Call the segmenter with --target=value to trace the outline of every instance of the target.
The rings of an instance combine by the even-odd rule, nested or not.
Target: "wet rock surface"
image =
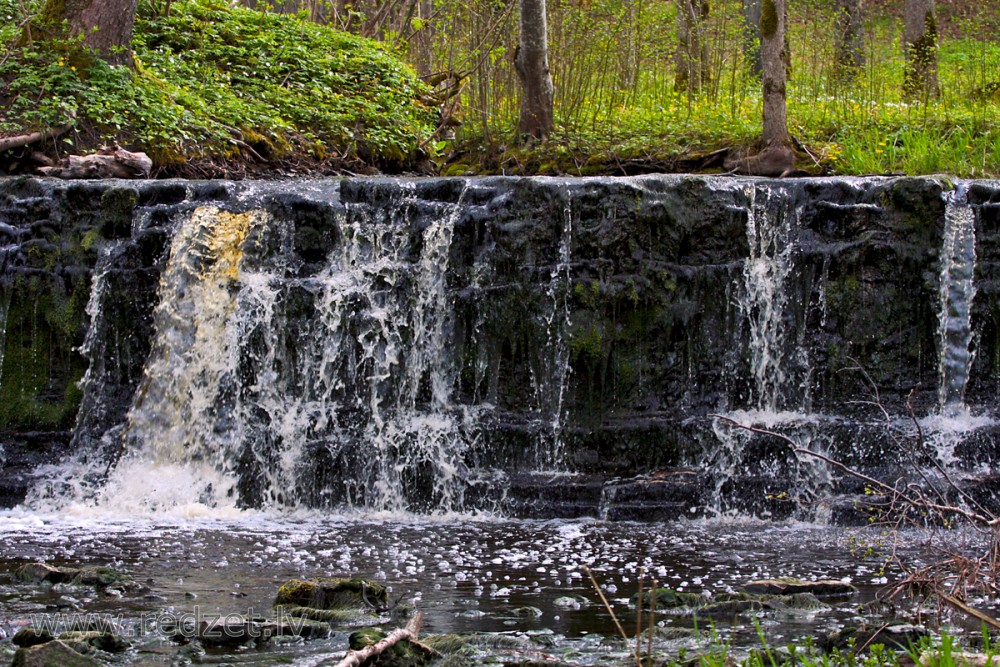
[[[255,237],[241,248],[246,267],[280,267],[283,324],[276,347],[313,334],[318,287],[330,255],[350,241],[347,235],[375,220],[401,236],[400,258],[419,266],[429,220],[453,215],[453,232],[443,256],[447,319],[448,411],[479,410],[468,446],[453,464],[462,486],[443,494],[426,461],[414,463],[406,480],[408,509],[428,512],[447,500],[465,510],[496,509],[520,517],[602,516],[609,519],[668,520],[714,511],[744,511],[777,518],[802,512],[803,468],[783,444],[763,436],[720,440],[712,413],[764,407],[822,416],[781,428],[822,441],[827,451],[862,470],[897,474],[906,457],[888,445],[884,423],[854,402],[877,386],[887,409],[903,415],[909,395],[921,415],[935,411],[938,377],[938,278],[948,182],[931,178],[803,179],[783,181],[667,176],[620,179],[361,179],[292,183],[53,181],[25,178],[0,180],[0,294],[5,326],[0,393],[0,503],[11,506],[26,496],[32,470],[69,452],[112,465],[123,450],[122,430],[153,347],[158,288],[177,229],[200,206],[233,212],[262,211],[285,227]],[[357,413],[368,399],[359,389],[344,400],[343,429],[315,433],[300,449],[294,498],[269,481],[283,437],[268,429],[261,405],[249,410],[248,440],[233,452],[240,504],[377,505],[364,484],[345,484],[345,477],[365,468],[363,438],[337,439],[363,429]],[[978,346],[964,395],[974,410],[994,403],[1000,355],[1000,184],[970,182],[966,202],[976,214],[978,292],[971,313]],[[779,286],[786,300],[776,314],[790,332],[774,345],[781,378],[761,389],[751,351],[760,304],[743,307],[747,263],[759,249],[788,256]],[[958,465],[973,466],[999,458],[995,425],[963,439],[954,449]],[[252,361],[262,348],[255,330],[236,374],[251,380],[266,372]],[[781,238],[755,240],[748,232],[751,221],[781,229]],[[983,498],[995,498],[996,481],[980,477],[969,482]],[[542,478],[531,471],[549,467],[553,450],[565,475]],[[851,482],[834,479],[823,492],[854,497]],[[833,517],[856,521],[848,498]],[[296,352],[278,349],[279,367],[292,364]],[[430,381],[425,377],[416,403],[428,403]],[[496,483],[496,474],[511,482],[509,493]]]
[[[100,667],[102,663],[90,657],[77,652],[66,643],[60,640],[55,640],[28,648],[22,648],[18,650],[13,659],[10,667]]]

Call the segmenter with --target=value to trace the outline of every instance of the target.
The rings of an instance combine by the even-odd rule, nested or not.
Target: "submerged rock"
[[[40,630],[28,627],[18,630],[12,639],[12,643],[21,648],[28,648],[52,641],[54,638],[50,632],[44,629]]]
[[[662,609],[684,607],[691,607],[703,605],[709,600],[699,594],[678,591],[665,587],[655,588],[655,605],[657,609]],[[642,596],[642,607],[650,607],[654,591],[645,591]],[[637,606],[639,598],[637,594],[632,596],[630,603],[633,606]]]
[[[52,566],[41,562],[24,564],[14,572],[14,580],[38,585],[45,584],[63,584],[82,587],[91,587],[99,591],[115,588],[129,590],[136,587],[135,581],[130,576],[108,567],[86,567],[80,568]]]
[[[893,625],[885,625],[877,627],[862,626],[858,627],[847,627],[828,635],[820,641],[820,647],[825,651],[830,652],[836,649],[845,650],[852,646],[857,652],[874,644],[881,644],[891,649],[907,651],[924,639],[930,636],[928,630],[921,626],[900,623]]]
[[[197,638],[205,647],[236,647],[252,642],[266,641],[267,637],[264,632],[261,622],[255,619],[232,615],[208,621],[202,621],[197,630]]]
[[[358,578],[323,578],[312,580],[290,580],[280,587],[274,603],[274,607],[299,607],[319,610],[370,609],[381,611],[388,611],[388,595],[385,587],[377,582]]]
[[[59,640],[53,640],[49,642],[28,648],[20,648],[15,655],[10,667],[100,667],[101,663],[72,649],[69,645]]]
[[[377,660],[378,667],[424,667],[440,656],[438,651],[420,643],[416,643],[403,639],[381,653]],[[352,651],[361,650],[378,642],[387,637],[388,633],[379,628],[368,627],[357,630],[349,636],[349,646]]]
[[[265,637],[300,637],[304,639],[321,639],[329,637],[332,631],[330,623],[311,620],[303,617],[292,617],[274,621],[267,621],[260,626]]]
[[[830,580],[808,581],[796,578],[779,578],[777,579],[751,581],[742,588],[745,593],[757,595],[791,595],[803,593],[808,593],[820,597],[852,597],[858,593],[858,589],[852,585],[838,580]]]
[[[84,653],[90,648],[97,649],[109,653],[118,653],[126,651],[131,647],[131,643],[119,635],[110,632],[90,631],[72,631],[61,633],[57,638],[79,652]]]
[[[563,596],[558,598],[553,601],[554,606],[567,609],[580,609],[588,607],[590,604],[590,600],[584,596],[580,595],[574,595],[570,596]]]
[[[811,593],[800,593],[783,595],[767,594],[754,594],[743,592],[711,596],[674,590],[667,588],[657,588],[655,592],[656,610],[686,610],[693,614],[711,617],[719,617],[735,615],[752,611],[769,611],[784,615],[795,615],[812,614],[827,611],[831,608]],[[646,590],[642,597],[642,608],[650,608],[652,592]],[[638,603],[638,593],[632,597],[630,603],[634,608]]]

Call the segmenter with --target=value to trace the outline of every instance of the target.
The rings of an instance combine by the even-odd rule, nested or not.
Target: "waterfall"
[[[160,285],[160,304],[155,314],[157,336],[123,434],[126,453],[114,472],[101,502],[157,508],[195,503],[211,506],[351,505],[376,510],[465,510],[467,459],[478,440],[476,408],[451,405],[456,370],[451,351],[451,306],[446,281],[453,230],[462,202],[438,205],[439,211],[416,232],[411,226],[412,194],[403,187],[390,207],[350,204],[336,222],[336,245],[316,274],[301,277],[286,253],[268,251],[290,245],[294,229],[260,210],[234,214],[211,207],[197,208],[177,231]]]
[[[797,213],[786,197],[766,186],[749,186],[744,190],[748,199],[746,231],[749,250],[743,269],[743,285],[738,303],[739,310],[749,328],[749,354],[755,393],[754,407],[760,412],[768,413],[806,407],[808,393],[808,360],[805,349],[789,326],[794,320],[788,311],[794,304],[790,302],[790,280],[793,271],[794,235]]]
[[[994,420],[989,415],[973,415],[965,402],[965,393],[975,352],[975,334],[972,326],[971,315],[976,292],[975,278],[976,264],[976,214],[967,201],[967,184],[960,184],[956,189],[945,194],[945,214],[939,264],[938,357],[938,412],[920,420],[924,436],[941,463],[947,467],[955,466],[960,460],[958,449],[974,430],[994,425]]]
[[[570,194],[564,191],[562,195],[565,199],[562,214],[562,224],[557,257],[551,269],[545,295],[550,306],[544,316],[545,345],[540,352],[541,358],[539,373],[532,372],[532,383],[541,425],[536,458],[542,468],[559,469],[563,452],[562,434],[567,382],[570,370],[569,349],[565,341],[565,333],[570,324],[569,289],[571,278],[571,247],[573,231],[573,219],[572,200]]]
[[[965,412],[964,394],[974,353],[971,320],[972,305],[976,291],[974,280],[976,260],[975,213],[966,200],[965,189],[961,187],[947,194],[943,241],[940,259],[940,281],[939,288],[940,302],[938,335],[939,343],[939,406],[942,414],[954,416]]]

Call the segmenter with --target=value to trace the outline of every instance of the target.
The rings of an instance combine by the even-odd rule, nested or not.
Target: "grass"
[[[0,0],[0,41],[7,46],[0,63],[0,108],[5,107],[0,132],[8,135],[45,127],[59,127],[76,117],[75,128],[56,147],[72,151],[112,140],[149,153],[159,167],[184,173],[185,164],[232,164],[307,160],[312,166],[370,164],[391,170],[405,169],[421,156],[421,148],[433,131],[436,111],[420,101],[427,91],[409,66],[377,42],[327,28],[295,17],[247,10],[211,0],[174,1],[169,17],[158,13],[147,3],[141,2],[133,43],[135,69],[110,66],[71,41],[49,40],[18,46],[23,15],[20,0]]]
[[[629,19],[619,2],[596,0],[586,4],[560,3],[554,25],[585,25],[589,38],[553,47],[557,127],[549,143],[524,147],[511,143],[517,110],[515,88],[483,114],[473,81],[465,100],[469,121],[458,141],[465,155],[477,155],[477,161],[458,160],[450,173],[486,172],[587,174],[696,169],[706,166],[705,155],[722,148],[753,148],[762,127],[760,83],[748,74],[743,53],[738,1],[716,1],[704,36],[714,76],[701,91],[674,90],[671,37],[675,21],[661,2],[643,4],[649,25],[638,25],[642,43],[656,46],[640,53],[638,69],[629,75],[613,58],[622,48],[618,34],[604,34],[595,23],[576,14],[617,14],[619,25]],[[875,5],[869,12],[866,30],[866,64],[849,84],[838,78],[831,66],[834,45],[832,3],[812,0],[791,7],[790,37],[793,69],[788,89],[789,130],[813,155],[800,154],[801,165],[815,173],[840,174],[904,173],[919,174],[948,172],[961,177],[995,177],[1000,175],[1000,90],[1000,54],[995,9],[981,8],[973,18],[950,19],[940,46],[940,98],[910,101],[902,96],[903,64],[898,17]],[[498,81],[506,80],[498,73],[490,73]]]
[[[76,115],[75,129],[48,146],[50,152],[80,151],[110,140],[151,153],[162,175],[221,175],[255,164],[264,172],[300,165],[307,171],[361,170],[368,164],[389,171],[429,168],[429,157],[448,175],[487,173],[596,175],[668,171],[721,171],[720,149],[752,150],[761,132],[761,84],[747,71],[739,0],[715,0],[702,37],[712,75],[700,91],[675,90],[676,3],[666,0],[603,0],[550,4],[550,58],[556,86],[556,130],[546,143],[524,145],[514,136],[520,95],[511,56],[516,46],[516,12],[489,0],[442,6],[432,25],[438,66],[470,73],[457,113],[464,123],[451,147],[433,137],[438,112],[419,79],[392,47],[310,23],[300,17],[241,9],[221,0],[178,0],[165,17],[150,0],[142,0],[135,36],[135,70],[110,67],[68,42],[35,43],[31,49],[16,45],[25,16],[21,0],[0,0],[0,101],[0,136],[62,125]],[[868,3],[864,66],[848,84],[832,70],[835,2],[804,0],[791,8],[789,30],[793,69],[788,89],[790,132],[809,152],[800,152],[800,165],[813,174],[949,173],[962,177],[1000,177],[1000,11],[986,3],[941,5],[940,97],[910,101],[902,96],[903,64],[898,3]]]

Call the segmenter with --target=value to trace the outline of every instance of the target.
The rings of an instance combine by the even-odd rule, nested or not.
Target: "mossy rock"
[[[10,667],[100,667],[101,663],[74,650],[65,643],[59,640],[54,640],[49,642],[28,648],[22,648],[17,651]]]
[[[12,643],[19,648],[28,648],[52,641],[54,638],[48,630],[44,629],[39,630],[28,626],[17,631],[12,638]]]
[[[380,667],[424,667],[441,655],[436,651],[431,652],[411,642],[405,640],[398,642],[380,654],[377,663]],[[375,644],[388,636],[386,632],[379,628],[370,627],[360,629],[351,634],[349,638],[349,648],[354,651],[360,650]]]
[[[111,568],[103,567],[87,567],[78,570],[69,583],[72,585],[93,587],[98,590],[103,590],[109,588],[117,588],[130,589],[136,586],[135,582],[132,577]]]
[[[316,621],[301,617],[285,617],[275,621],[269,621],[262,624],[261,629],[265,637],[300,637],[304,639],[323,639],[330,636],[332,629],[329,622]]]
[[[110,632],[86,631],[71,631],[62,633],[57,638],[79,652],[86,652],[79,650],[78,646],[96,649],[109,653],[121,653],[131,648],[131,643],[122,637]]]
[[[275,608],[284,616],[299,619],[303,619],[337,625],[359,625],[372,623],[374,619],[373,615],[359,609],[318,609],[310,607],[294,606],[279,606]]]
[[[37,584],[55,584],[67,582],[80,572],[79,570],[70,568],[62,568],[38,562],[21,565],[13,574],[15,581]]]
[[[702,606],[708,601],[699,594],[679,591],[663,587],[655,589],[656,608],[661,609]],[[643,607],[649,607],[652,596],[652,591],[645,591],[642,596],[642,603]],[[632,596],[630,603],[633,607],[638,604],[638,594]]]
[[[795,578],[780,578],[776,579],[751,581],[742,588],[744,593],[756,595],[779,595],[786,596],[807,593],[820,597],[839,597],[847,598],[852,597],[858,593],[858,589],[850,584],[837,580],[807,581]]]
[[[280,587],[274,603],[274,607],[303,607],[321,610],[365,609],[388,607],[388,592],[383,585],[373,581],[357,578],[322,578],[313,580],[290,580]]]

